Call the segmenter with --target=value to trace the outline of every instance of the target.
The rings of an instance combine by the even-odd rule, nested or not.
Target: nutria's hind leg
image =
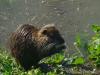
[[[32,66],[32,65],[27,64],[25,65],[21,65],[25,71],[31,70]]]
[[[33,64],[21,61],[19,63],[22,68],[26,71],[30,70],[31,69]]]
[[[46,73],[53,70],[53,67],[48,65],[49,64],[43,63],[37,65],[40,67],[41,71]]]

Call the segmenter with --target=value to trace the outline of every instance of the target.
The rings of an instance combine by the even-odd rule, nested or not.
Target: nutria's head
[[[57,53],[64,49],[65,49],[65,42],[63,38],[56,27],[54,25],[48,24],[50,25],[47,25],[43,27],[38,31],[37,36],[37,45],[40,50],[41,48],[41,55],[43,52],[44,56],[48,55],[47,56],[51,55],[55,53]]]

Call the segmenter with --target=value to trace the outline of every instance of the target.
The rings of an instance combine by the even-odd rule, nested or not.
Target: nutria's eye
[[[42,34],[46,34],[45,35],[47,34],[47,30],[45,30],[47,29],[43,30]]]

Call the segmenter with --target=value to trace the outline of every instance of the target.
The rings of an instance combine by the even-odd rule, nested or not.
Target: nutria
[[[64,40],[61,36],[58,30],[55,26],[50,24],[42,27],[43,28],[37,28],[33,26],[28,24],[26,24],[19,26],[11,35],[9,41],[9,47],[11,51],[12,56],[16,59],[16,60],[25,70],[29,70],[32,66],[34,66],[38,65],[38,62],[42,59],[48,56],[52,56],[51,55],[59,52],[65,48],[65,44],[64,46],[65,41]]]

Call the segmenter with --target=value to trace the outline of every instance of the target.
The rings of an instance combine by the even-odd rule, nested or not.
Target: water
[[[57,26],[67,43],[69,50],[73,50],[74,48],[73,41],[74,43],[75,37],[78,33],[84,33],[82,32],[90,33],[91,35],[90,28],[91,24],[100,24],[100,0],[0,0],[0,44],[4,46],[10,33],[16,29],[16,28],[19,24],[23,24],[27,23],[32,24],[35,26],[40,27],[44,25],[49,23],[53,23]]]

